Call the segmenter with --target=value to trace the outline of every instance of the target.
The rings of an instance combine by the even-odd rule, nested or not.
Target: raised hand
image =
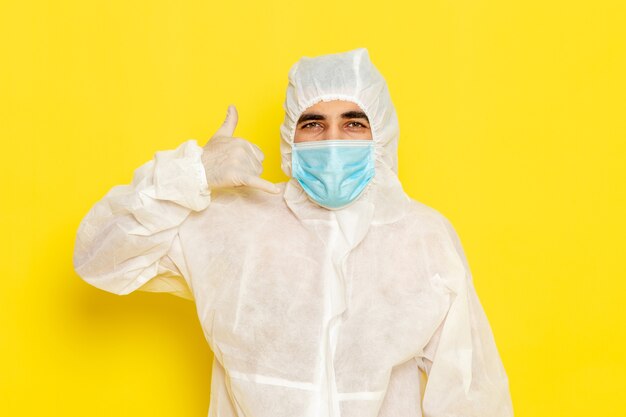
[[[238,114],[234,105],[229,105],[225,121],[203,148],[202,161],[206,172],[209,188],[216,188],[246,186],[256,188],[271,193],[277,193],[281,191],[275,184],[260,178],[264,156],[260,148],[247,140],[233,136],[238,120]]]

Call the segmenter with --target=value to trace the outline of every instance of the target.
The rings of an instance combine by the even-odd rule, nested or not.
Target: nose
[[[332,124],[325,130],[323,135],[321,139],[325,140],[346,139],[348,137],[341,137],[342,133],[340,127],[335,124]]]

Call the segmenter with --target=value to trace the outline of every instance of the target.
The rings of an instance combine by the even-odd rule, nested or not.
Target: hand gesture
[[[222,125],[206,144],[203,149],[202,160],[206,172],[209,188],[245,186],[256,188],[271,193],[279,193],[280,189],[275,184],[260,178],[264,156],[259,147],[244,139],[233,136],[238,120],[238,114],[234,105],[229,105],[226,118]]]

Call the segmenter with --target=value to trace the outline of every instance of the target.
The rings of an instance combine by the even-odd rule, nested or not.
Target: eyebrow
[[[306,121],[315,120],[326,120],[326,116],[322,114],[314,113],[305,113],[300,116],[297,122],[299,124]],[[364,112],[360,111],[349,111],[341,114],[341,118],[346,119],[364,119],[370,122],[367,116]]]

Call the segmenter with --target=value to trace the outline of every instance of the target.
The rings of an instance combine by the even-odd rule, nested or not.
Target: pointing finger
[[[238,122],[238,113],[235,106],[231,104],[228,106],[227,115],[223,123],[213,136],[214,137],[223,136],[232,137],[234,133],[236,126]]]
[[[281,191],[276,185],[270,182],[259,177],[254,176],[250,176],[245,178],[245,185],[254,188],[259,189],[273,194],[277,194]]]

